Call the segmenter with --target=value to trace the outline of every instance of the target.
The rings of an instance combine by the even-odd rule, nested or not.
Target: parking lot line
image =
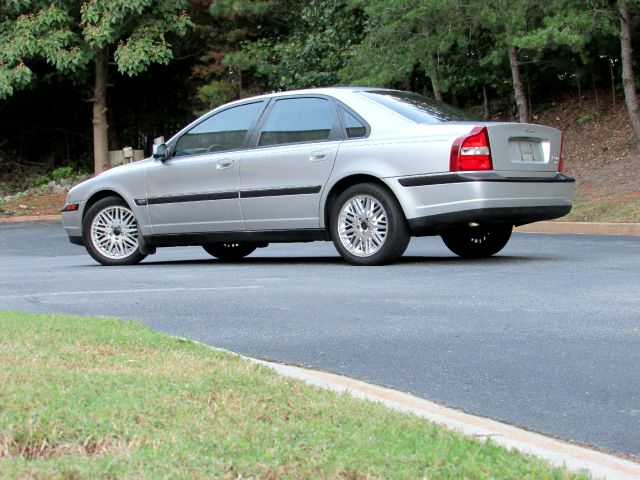
[[[196,288],[182,287],[142,289],[103,290],[79,291],[53,292],[26,292],[22,294],[8,295],[0,296],[0,299],[25,298],[35,296],[65,296],[69,295],[124,294],[151,293],[186,292],[236,290],[257,289],[263,287],[256,285],[250,285],[248,286],[205,287],[194,287]]]

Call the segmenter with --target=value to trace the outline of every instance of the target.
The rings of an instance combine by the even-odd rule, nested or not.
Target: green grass
[[[640,195],[634,194],[623,194],[617,195],[613,194],[606,196],[596,196],[588,195],[578,195],[574,201],[573,207],[571,212],[567,217],[563,217],[560,221],[599,222],[612,222],[616,223],[625,222],[636,223],[640,222]]]
[[[455,434],[414,416],[394,412],[374,403],[365,402],[280,377],[268,369],[198,344],[156,333],[138,324],[111,319],[0,312],[0,478],[262,478],[266,479],[287,478],[430,478],[575,478],[564,471],[552,468],[542,461]]]

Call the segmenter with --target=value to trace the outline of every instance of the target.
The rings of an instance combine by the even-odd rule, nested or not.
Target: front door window
[[[264,102],[252,103],[230,108],[209,117],[182,135],[176,144],[174,156],[176,157],[237,150],[245,147],[247,134],[257,116],[263,108]]]

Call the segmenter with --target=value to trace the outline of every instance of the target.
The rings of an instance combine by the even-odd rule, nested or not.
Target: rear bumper
[[[575,180],[559,173],[554,177],[504,177],[494,172],[470,172],[468,173],[451,173],[386,179],[399,199],[412,230],[414,234],[436,234],[442,230],[472,223],[505,223],[519,225],[561,217],[570,212],[575,188]]]
[[[562,217],[571,211],[572,206],[548,206],[546,207],[515,207],[489,208],[454,212],[412,219],[408,220],[411,231],[416,234],[426,234],[435,233],[471,223],[521,225],[538,221],[549,220]]]

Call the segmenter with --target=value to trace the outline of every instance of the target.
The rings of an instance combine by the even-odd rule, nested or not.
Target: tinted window
[[[328,140],[330,135],[334,118],[331,104],[328,100],[319,98],[278,99],[271,111],[259,139],[259,146],[261,146]]]
[[[227,109],[208,118],[190,130],[179,139],[176,145],[175,156],[196,155],[211,152],[218,152],[243,148],[246,134],[263,106],[263,102],[256,102]]]
[[[366,127],[352,114],[340,106],[339,109],[343,124],[346,130],[347,136],[349,138],[353,138],[364,137],[366,134]]]
[[[385,106],[411,120],[418,123],[438,123],[450,121],[473,121],[478,119],[472,115],[438,101],[415,93],[396,91],[368,91],[359,93]]]

